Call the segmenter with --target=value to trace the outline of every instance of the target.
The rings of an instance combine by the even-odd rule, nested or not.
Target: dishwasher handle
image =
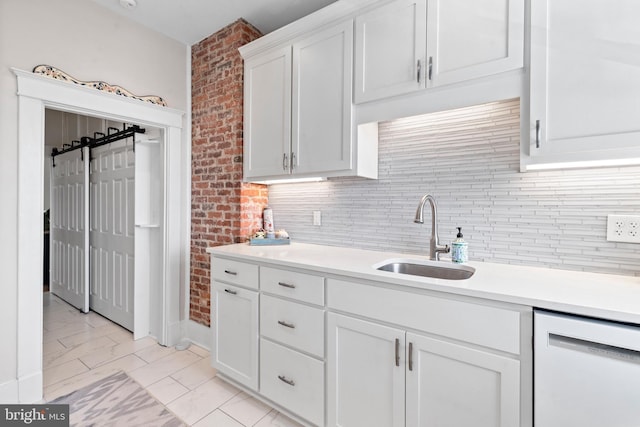
[[[590,354],[603,357],[640,364],[640,351],[612,345],[567,336],[553,333],[549,333],[548,338],[549,345],[566,349]]]

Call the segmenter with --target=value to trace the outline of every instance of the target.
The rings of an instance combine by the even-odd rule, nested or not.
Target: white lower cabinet
[[[212,257],[212,364],[222,376],[306,426],[327,427],[532,427],[532,309],[528,307],[443,293],[404,288],[379,282],[367,282],[347,277],[324,277],[322,272],[247,262],[241,259]]]
[[[258,292],[219,282],[213,280],[212,285],[212,328],[214,332],[214,337],[211,356],[212,360],[212,366],[228,377],[254,390],[258,390]]]
[[[520,425],[520,363],[516,359],[408,332],[395,328],[330,312],[328,316],[328,425],[344,427],[370,426],[375,427],[448,427],[470,426],[489,427],[507,427]]]
[[[405,423],[405,333],[401,330],[329,312],[327,321],[328,333],[327,381],[328,393],[328,426],[355,427],[403,427]]]
[[[520,425],[520,363],[515,359],[407,332],[406,419],[406,426],[452,427],[467,426],[481,427],[516,426]]]

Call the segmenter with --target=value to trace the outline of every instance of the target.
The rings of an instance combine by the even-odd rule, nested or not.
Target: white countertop
[[[466,264],[475,268],[476,272],[471,278],[463,280],[450,280],[427,278],[375,270],[373,266],[391,258],[425,260],[429,258],[411,254],[393,253],[299,243],[277,246],[254,246],[244,243],[206,249],[215,255],[296,268],[309,269],[325,274],[344,275],[362,279],[494,300],[625,322],[640,324],[640,277],[579,272],[545,268],[478,262],[470,262]]]

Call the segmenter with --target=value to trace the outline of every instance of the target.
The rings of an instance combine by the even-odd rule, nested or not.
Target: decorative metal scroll
[[[139,100],[153,104],[163,106],[167,106],[167,105],[163,98],[158,96],[137,96],[122,87],[115,85],[111,85],[102,81],[81,81],[58,69],[52,66],[46,65],[39,65],[33,68],[33,73],[39,74],[59,80],[65,81],[107,92]]]

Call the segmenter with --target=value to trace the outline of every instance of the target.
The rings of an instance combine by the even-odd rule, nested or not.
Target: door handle
[[[540,124],[540,120],[536,120],[535,125],[535,138],[536,148],[540,148],[540,135],[541,131]]]
[[[411,342],[409,342],[408,353],[408,367],[409,371],[413,371],[413,343]]]
[[[285,170],[286,172],[288,165],[288,157],[287,153],[283,153],[283,165],[282,163],[283,170]]]
[[[417,64],[417,83],[420,83],[421,79],[422,64],[420,59],[419,61],[418,59]]]
[[[228,289],[223,290],[227,293],[228,293],[232,295],[237,295],[237,292],[229,289]]]
[[[428,62],[428,80],[432,80],[433,61],[433,57],[429,57]]]
[[[395,364],[396,366],[400,366],[400,359],[399,350],[400,344],[399,339],[396,338],[395,341]]]
[[[231,275],[236,276],[237,274],[237,272],[232,271],[228,270],[224,270],[225,273]]]

